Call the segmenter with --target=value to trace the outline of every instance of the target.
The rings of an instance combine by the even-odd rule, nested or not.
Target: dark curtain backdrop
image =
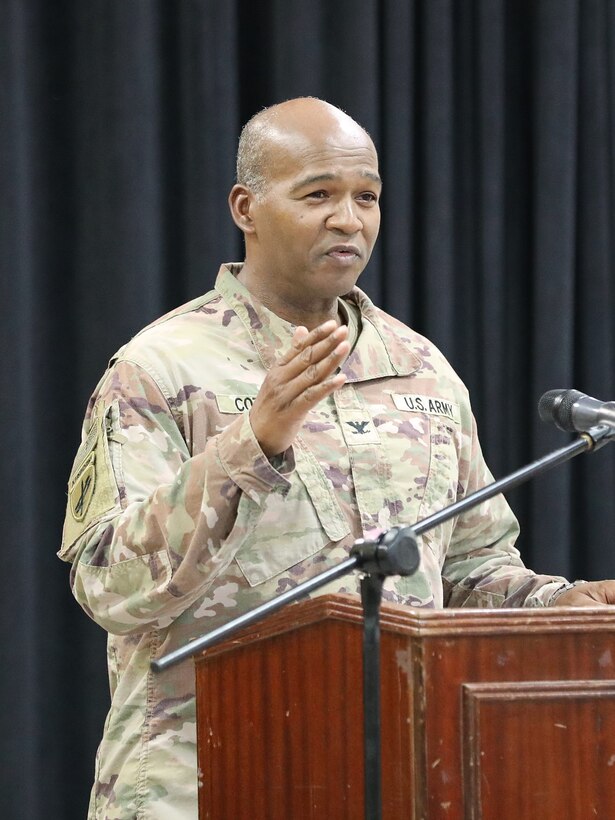
[[[379,147],[384,181],[382,238],[361,284],[378,303],[436,341],[470,386],[486,456],[498,476],[569,440],[537,420],[536,401],[547,388],[574,387],[606,400],[615,397],[614,169],[615,65],[615,3],[610,0],[250,0],[1,0],[0,5],[1,376],[2,624],[0,815],[4,818],[75,820],[84,818],[95,750],[108,702],[104,634],[79,610],[68,591],[68,568],[56,558],[64,509],[65,486],[86,401],[110,354],[139,328],[168,309],[210,288],[220,262],[241,258],[241,244],[226,207],[239,125],[262,106],[297,95],[319,95],[344,108],[369,129]],[[615,576],[615,450],[607,447],[518,490],[511,499],[524,527],[521,551],[532,568],[588,578]]]

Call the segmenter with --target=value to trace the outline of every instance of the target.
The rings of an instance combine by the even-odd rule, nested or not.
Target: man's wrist
[[[575,581],[567,583],[563,585],[554,592],[549,601],[549,606],[554,605],[558,598],[563,594],[579,585],[587,583],[587,581],[583,580],[575,580]]]

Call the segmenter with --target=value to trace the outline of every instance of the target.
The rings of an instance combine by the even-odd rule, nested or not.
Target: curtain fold
[[[175,4],[160,0],[8,0],[0,5],[0,259],[1,427],[4,437],[0,476],[3,507],[5,590],[0,603],[5,646],[0,747],[5,783],[0,795],[2,817],[70,820],[84,817],[96,748],[108,702],[104,636],[70,599],[67,568],[57,560],[66,483],[88,397],[113,351],[153,318],[211,287],[220,262],[240,259],[243,243],[226,210],[239,128],[259,108],[296,95],[320,95],[346,110],[369,129],[380,151],[384,182],[382,236],[361,284],[380,305],[436,342],[469,386],[486,456],[495,474],[500,476],[568,441],[564,434],[537,421],[536,402],[547,389],[574,387],[604,400],[615,398],[615,4],[609,0],[287,0],[187,0]],[[615,577],[615,450],[608,446],[514,492],[510,499],[522,522],[522,556],[535,570],[588,578]]]

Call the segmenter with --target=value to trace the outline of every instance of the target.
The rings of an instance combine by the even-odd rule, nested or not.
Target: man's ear
[[[253,234],[255,231],[252,214],[252,209],[255,201],[253,193],[246,186],[239,184],[235,184],[231,190],[228,199],[229,206],[233,220],[239,229],[245,234]]]

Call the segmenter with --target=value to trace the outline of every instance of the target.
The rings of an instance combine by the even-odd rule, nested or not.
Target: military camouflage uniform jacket
[[[89,405],[81,445],[72,470],[61,557],[73,563],[71,581],[75,597],[92,618],[109,632],[108,659],[112,702],[98,754],[89,817],[107,820],[132,817],[165,820],[196,818],[197,786],[193,665],[190,660],[157,675],[149,670],[150,661],[343,559],[354,539],[369,531],[417,521],[492,480],[482,457],[466,390],[445,359],[428,341],[379,309],[357,288],[340,305],[356,343],[344,366],[348,383],[310,413],[291,450],[269,462],[252,434],[247,411],[276,355],[288,348],[293,328],[254,300],[235,277],[237,266],[222,266],[214,290],[154,322],[114,356]],[[518,524],[501,496],[423,536],[420,572],[408,579],[389,579],[388,599],[419,606],[544,606],[566,579],[538,576],[525,568],[513,546]],[[334,589],[357,590],[356,577],[336,581]]]

